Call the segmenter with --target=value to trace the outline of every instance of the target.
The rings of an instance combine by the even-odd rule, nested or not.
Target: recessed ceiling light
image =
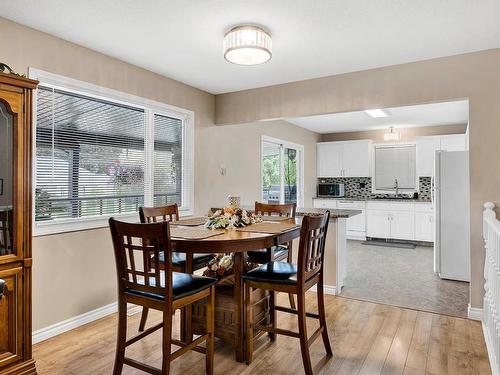
[[[264,63],[270,60],[272,55],[272,42],[270,34],[258,26],[250,25],[240,25],[229,30],[224,37],[223,48],[224,46],[224,58],[229,62],[240,65],[255,65]]]
[[[365,110],[365,112],[369,115],[374,118],[380,118],[387,117],[390,115],[381,109],[372,109],[370,110]]]

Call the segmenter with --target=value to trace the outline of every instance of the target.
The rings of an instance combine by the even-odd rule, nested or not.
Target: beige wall
[[[198,171],[196,182],[198,189],[206,189],[203,199],[198,200],[197,209],[198,213],[204,213],[214,204],[220,205],[225,203],[228,194],[240,194],[243,204],[252,204],[261,197],[260,184],[261,177],[260,170],[260,160],[261,136],[264,135],[304,145],[304,164],[305,206],[312,206],[312,198],[315,194],[316,182],[316,144],[319,140],[318,134],[290,124],[284,121],[274,121],[226,126],[205,125],[198,128],[199,136],[206,146],[201,150],[197,157],[203,161],[203,168]],[[222,163],[227,167],[227,173],[224,177],[218,172]]]
[[[0,61],[7,63],[17,72],[26,73],[29,66],[65,76],[195,111],[196,130],[203,125],[213,124],[214,112],[214,99],[213,95],[96,52],[0,18]],[[115,270],[109,233],[107,229],[92,230],[33,238],[33,329],[36,330],[89,311],[116,301]],[[201,161],[196,156],[206,144],[195,129],[195,174],[203,168]],[[205,189],[197,185],[195,193],[196,199],[204,200]]]
[[[469,98],[469,123],[471,232],[471,303],[473,307],[482,307],[484,251],[482,236],[482,206],[485,201],[491,201],[500,206],[500,149],[498,145],[500,137],[500,127],[498,123],[500,116],[500,49],[472,53],[339,75],[220,95],[216,96],[216,124],[249,122],[271,118],[280,118],[401,106],[465,98]]]
[[[435,126],[407,128],[398,128],[397,130],[401,135],[401,141],[414,141],[416,137],[421,136],[446,135],[449,134],[462,134],[466,133],[467,125],[465,124],[456,124],[458,125]],[[321,135],[321,141],[323,142],[368,139],[372,140],[375,142],[384,142],[384,134],[388,131],[385,129],[376,129],[378,130],[350,132],[344,132],[324,134]]]
[[[281,121],[222,127],[214,125],[214,96],[194,88],[104,55],[9,21],[0,17],[0,61],[7,63],[17,72],[26,73],[29,66],[76,79],[192,110],[195,114],[195,211],[204,212],[214,204],[223,204],[229,193],[239,193],[246,204],[260,198],[260,138],[262,134],[302,144],[306,150],[305,160],[306,200],[310,205],[315,186],[315,145],[319,135]],[[33,238],[33,329],[37,330],[108,304],[116,300],[115,269],[108,228],[39,237]],[[222,162],[227,166],[227,176],[220,176],[219,167]]]

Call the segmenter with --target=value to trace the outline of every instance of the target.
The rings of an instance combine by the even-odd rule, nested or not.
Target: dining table
[[[273,250],[274,246],[292,241],[300,236],[300,226],[296,224],[300,222],[300,218],[287,218],[277,221],[269,221],[267,225],[251,224],[244,228],[220,229],[214,229],[204,238],[199,238],[195,235],[183,234],[182,229],[171,230],[171,239],[172,251],[186,253],[187,269],[192,269],[193,254],[198,253],[212,254],[217,253],[233,254],[233,272],[231,276],[233,289],[234,316],[231,320],[234,324],[234,334],[232,338],[236,361],[245,362],[245,338],[244,334],[245,320],[244,290],[242,276],[246,270],[246,252],[254,250],[266,249],[268,262],[273,259]],[[188,307],[186,314],[188,318],[183,329],[188,340],[192,337],[192,307]],[[198,232],[203,233],[204,225],[195,226],[191,225],[192,233]],[[182,220],[176,224],[172,223],[171,229],[176,225],[182,227]]]

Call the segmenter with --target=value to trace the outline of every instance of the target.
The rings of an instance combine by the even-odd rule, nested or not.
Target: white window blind
[[[35,221],[44,221],[62,218],[75,218],[131,212],[137,211],[144,201],[144,171],[145,165],[144,152],[145,116],[144,110],[104,101],[54,89],[40,87],[38,91],[36,138],[36,180]]]
[[[377,190],[393,190],[395,187],[395,182],[397,179],[398,189],[415,189],[416,185],[416,151],[414,145],[403,145],[399,146],[380,146],[375,148],[375,186]]]
[[[154,147],[154,171],[153,175],[154,187],[154,205],[159,206],[176,203],[182,207],[183,176],[183,128],[181,120],[162,115],[154,114],[154,136],[155,140]]]
[[[137,210],[142,206],[158,206],[174,203],[178,204],[181,212],[191,213],[193,198],[193,143],[192,130],[194,114],[190,111],[33,69],[29,76],[41,82],[36,93],[34,154],[35,158],[34,180],[35,185],[34,206],[35,235],[106,226],[110,216],[122,216],[124,220],[138,220]]]

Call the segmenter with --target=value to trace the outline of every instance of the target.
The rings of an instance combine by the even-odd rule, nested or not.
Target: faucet
[[[394,185],[396,197],[400,194],[399,193],[398,181],[399,180],[395,179]]]

